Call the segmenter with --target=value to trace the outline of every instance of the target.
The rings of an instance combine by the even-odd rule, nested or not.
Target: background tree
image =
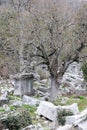
[[[17,12],[18,18],[17,16],[18,25],[19,33],[18,37],[19,47],[19,53],[20,67],[20,72],[22,72],[26,65],[24,64],[26,64],[25,61],[29,60],[26,58],[28,57],[23,55],[26,53],[25,48],[25,46],[29,44],[28,39],[28,29],[27,31],[28,26],[26,26],[30,23],[27,24],[28,19],[27,18],[28,14],[29,15],[27,11],[28,10],[30,9],[31,5],[31,0],[11,0],[11,4],[16,12]]]
[[[27,54],[28,48],[29,50],[28,43],[29,45],[28,38],[28,33],[29,33],[28,29],[29,23],[28,24],[29,15],[27,11],[28,8],[26,7],[29,7],[28,2],[30,5],[30,1],[20,1],[13,0],[15,1],[10,0],[10,4],[9,5],[4,4],[0,6],[0,26],[0,56],[1,66],[8,63],[9,68],[11,73],[9,74],[13,74],[19,72],[19,69],[22,70],[25,63],[23,62],[26,60],[28,61],[29,58]]]
[[[87,2],[83,2],[83,3],[78,12],[76,17],[75,24],[76,24],[75,29],[75,40],[78,44],[82,44],[81,43],[85,45],[86,47],[87,45]],[[82,52],[80,56],[81,59],[81,56],[83,61],[87,56],[87,48],[85,48]]]
[[[83,43],[84,43],[85,46],[87,46],[87,7],[87,3],[85,2],[79,11],[77,15],[76,25],[77,29],[76,27],[76,32],[77,38],[75,39],[78,39],[78,42]],[[82,69],[84,77],[84,87],[85,85],[87,90],[87,47],[82,51],[82,54],[81,52],[80,56],[82,63]]]
[[[18,67],[18,46],[14,46],[17,45],[17,29],[18,31],[17,27],[16,14],[11,8],[4,6],[0,6],[0,65],[3,65],[8,64],[9,68],[10,69],[12,73],[14,73]]]

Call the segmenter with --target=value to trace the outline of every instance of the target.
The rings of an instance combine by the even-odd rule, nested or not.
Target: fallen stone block
[[[41,125],[40,123],[39,123],[35,125],[31,125],[24,128],[21,130],[44,130],[44,129]]]
[[[61,126],[56,130],[71,130],[72,125],[66,125],[65,126]]]
[[[48,119],[52,121],[56,121],[57,119],[57,107],[51,103],[46,101],[41,101],[41,102],[36,112],[38,115],[41,115]]]
[[[24,95],[22,101],[23,99],[23,104],[34,105],[35,106],[39,104],[40,102],[40,101],[34,98]]]
[[[73,115],[76,115],[80,113],[79,110],[77,103],[73,103],[72,105],[62,106],[62,110],[63,109],[67,110],[73,113]]]
[[[75,129],[76,130],[87,130],[87,109],[86,109],[83,111],[78,115],[77,115],[66,117],[66,124],[72,124],[73,126],[71,130]]]
[[[8,103],[8,98],[0,97],[0,106],[4,106],[3,105]]]

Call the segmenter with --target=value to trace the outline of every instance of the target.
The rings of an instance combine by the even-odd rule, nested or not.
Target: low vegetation
[[[65,118],[67,116],[72,116],[73,114],[73,113],[65,110],[61,110],[59,114],[58,112],[58,121],[60,125],[65,125],[65,121],[66,123]]]
[[[83,96],[73,96],[69,97],[69,98],[65,104],[64,105],[71,105],[73,103],[77,103],[80,111],[83,111],[86,107],[87,109],[87,97]],[[60,97],[62,98],[58,98],[54,103],[56,105],[63,105],[61,102],[63,98],[64,99],[66,97]],[[65,99],[65,100],[66,100],[67,99]]]
[[[19,114],[15,115],[8,115],[7,118],[3,119],[2,119],[1,123],[2,122],[4,128],[7,129],[8,128],[10,130],[19,130],[21,128],[25,127],[30,124],[32,123],[31,117],[30,116],[29,111],[21,110],[21,112]]]
[[[87,82],[87,62],[85,62],[82,67],[83,74],[84,76],[84,78]]]

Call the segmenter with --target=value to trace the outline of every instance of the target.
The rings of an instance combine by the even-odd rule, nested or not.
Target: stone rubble
[[[84,84],[84,80],[82,71],[81,70],[81,64],[76,62],[74,62],[71,64],[70,65],[66,71],[63,77],[61,87],[60,85],[60,90],[62,94],[67,94],[72,93],[70,94],[75,93],[77,92],[77,94],[79,90],[79,92],[84,91],[85,93],[86,87],[82,84]]]
[[[42,127],[40,123],[37,124],[28,126],[22,129],[23,130],[44,130],[44,128]]]
[[[66,106],[56,106],[51,103],[47,101],[41,101],[41,102],[36,112],[37,114],[46,118],[47,119],[48,119],[53,122],[58,122],[57,118],[58,118],[57,114],[62,110],[64,110],[72,112],[74,114],[71,116],[66,116],[65,121],[66,119],[66,123],[65,126],[61,126],[59,127],[57,126],[58,124],[54,126],[52,130],[87,130],[87,109],[86,109],[82,112],[80,113],[78,108],[77,103],[73,103],[72,105]],[[49,126],[49,130],[51,130],[52,126],[51,125],[51,129]]]
[[[73,113],[74,115],[79,114],[79,110],[77,104],[75,103],[71,105],[67,106],[56,106],[53,104],[47,101],[41,101],[36,113],[39,115],[41,115],[48,119],[52,121],[56,121],[57,119],[57,115],[59,111],[64,110],[68,111]]]
[[[14,100],[9,102],[12,104],[10,105],[15,106],[22,106],[23,104],[23,102],[19,100]]]
[[[23,102],[23,104],[25,104],[37,106],[40,102],[40,101],[35,98],[24,95],[22,100]]]
[[[43,116],[48,119],[52,121],[56,121],[57,117],[57,107],[51,103],[50,102],[42,101],[41,101],[39,106],[36,112],[37,114]]]
[[[73,125],[64,125],[66,126],[61,126],[57,129],[55,130],[71,130],[72,126]]]
[[[10,111],[10,107],[6,104],[5,105],[4,103],[3,108],[5,111]]]
[[[78,130],[87,130],[87,108],[79,114],[78,119],[79,120],[74,121],[73,126],[78,128]]]
[[[73,113],[73,115],[76,115],[80,113],[78,107],[77,103],[73,103],[73,104],[65,106],[61,106],[63,107],[61,108],[69,111]]]
[[[85,110],[78,114],[79,115],[67,116],[66,119],[66,124],[74,124],[74,126],[78,126],[77,125],[85,120],[86,120],[87,114],[87,109],[85,109]]]
[[[64,97],[61,101],[61,104],[65,105],[68,101],[70,99],[68,97]]]
[[[15,100],[10,102],[12,106],[21,106],[24,104],[36,106],[39,105],[36,112],[37,115],[36,115],[35,119],[39,121],[42,116],[43,116],[44,122],[42,123],[45,125],[43,125],[39,123],[37,124],[28,126],[22,129],[23,130],[45,130],[45,127],[43,126],[46,125],[47,126],[46,130],[87,130],[87,109],[86,109],[80,113],[78,107],[77,103],[73,103],[72,105],[62,106],[56,106],[50,102],[46,101],[43,100],[48,99],[49,99],[48,88],[46,88],[46,85],[43,85],[47,83],[47,79],[44,80],[40,82],[40,79],[38,78],[39,80],[34,82],[34,83],[36,86],[35,91],[38,91],[40,96],[41,97],[37,99],[29,96],[24,95],[21,102],[21,100]],[[78,91],[83,92],[85,91],[85,88],[83,88],[83,80],[84,82],[82,71],[80,71],[81,66],[77,63],[75,62],[70,65],[70,66],[67,70],[63,77],[62,84],[63,85],[67,85],[64,87],[65,86],[60,87],[61,93],[63,93],[78,92]],[[10,109],[8,105],[6,104],[8,101],[8,93],[13,93],[14,90],[13,85],[10,84],[11,87],[10,88],[7,86],[10,86],[5,84],[7,83],[4,83],[6,87],[4,88],[3,89],[3,84],[1,87],[0,105],[2,105],[4,110],[8,112],[9,114]],[[64,126],[59,126],[58,121],[58,112],[62,111],[60,110],[65,110],[73,113],[73,115],[71,116],[67,116],[65,117],[66,123]],[[66,97],[62,99],[61,104],[65,105],[67,102],[69,98]],[[38,87],[39,85],[39,89]],[[17,90],[18,92],[18,89]]]

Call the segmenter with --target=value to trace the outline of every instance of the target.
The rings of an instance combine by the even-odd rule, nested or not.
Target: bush
[[[9,129],[10,130],[17,130],[18,129],[19,130],[20,129],[20,125],[18,120],[18,116],[8,116],[7,119],[3,120],[2,123],[4,127]]]
[[[31,124],[32,123],[29,113],[29,111],[25,111],[23,110],[20,112],[21,113],[15,116],[16,115],[10,115],[5,119],[2,120],[2,123],[5,129],[8,128],[10,130],[19,130],[19,129],[27,126]]]
[[[61,125],[65,125],[65,118],[66,116],[70,116],[74,114],[73,113],[69,111],[63,110],[61,110],[58,114],[58,123]]]
[[[77,97],[81,100],[83,100],[85,98],[82,96]]]
[[[84,76],[84,78],[87,82],[87,62],[85,62],[82,67],[83,74]]]

